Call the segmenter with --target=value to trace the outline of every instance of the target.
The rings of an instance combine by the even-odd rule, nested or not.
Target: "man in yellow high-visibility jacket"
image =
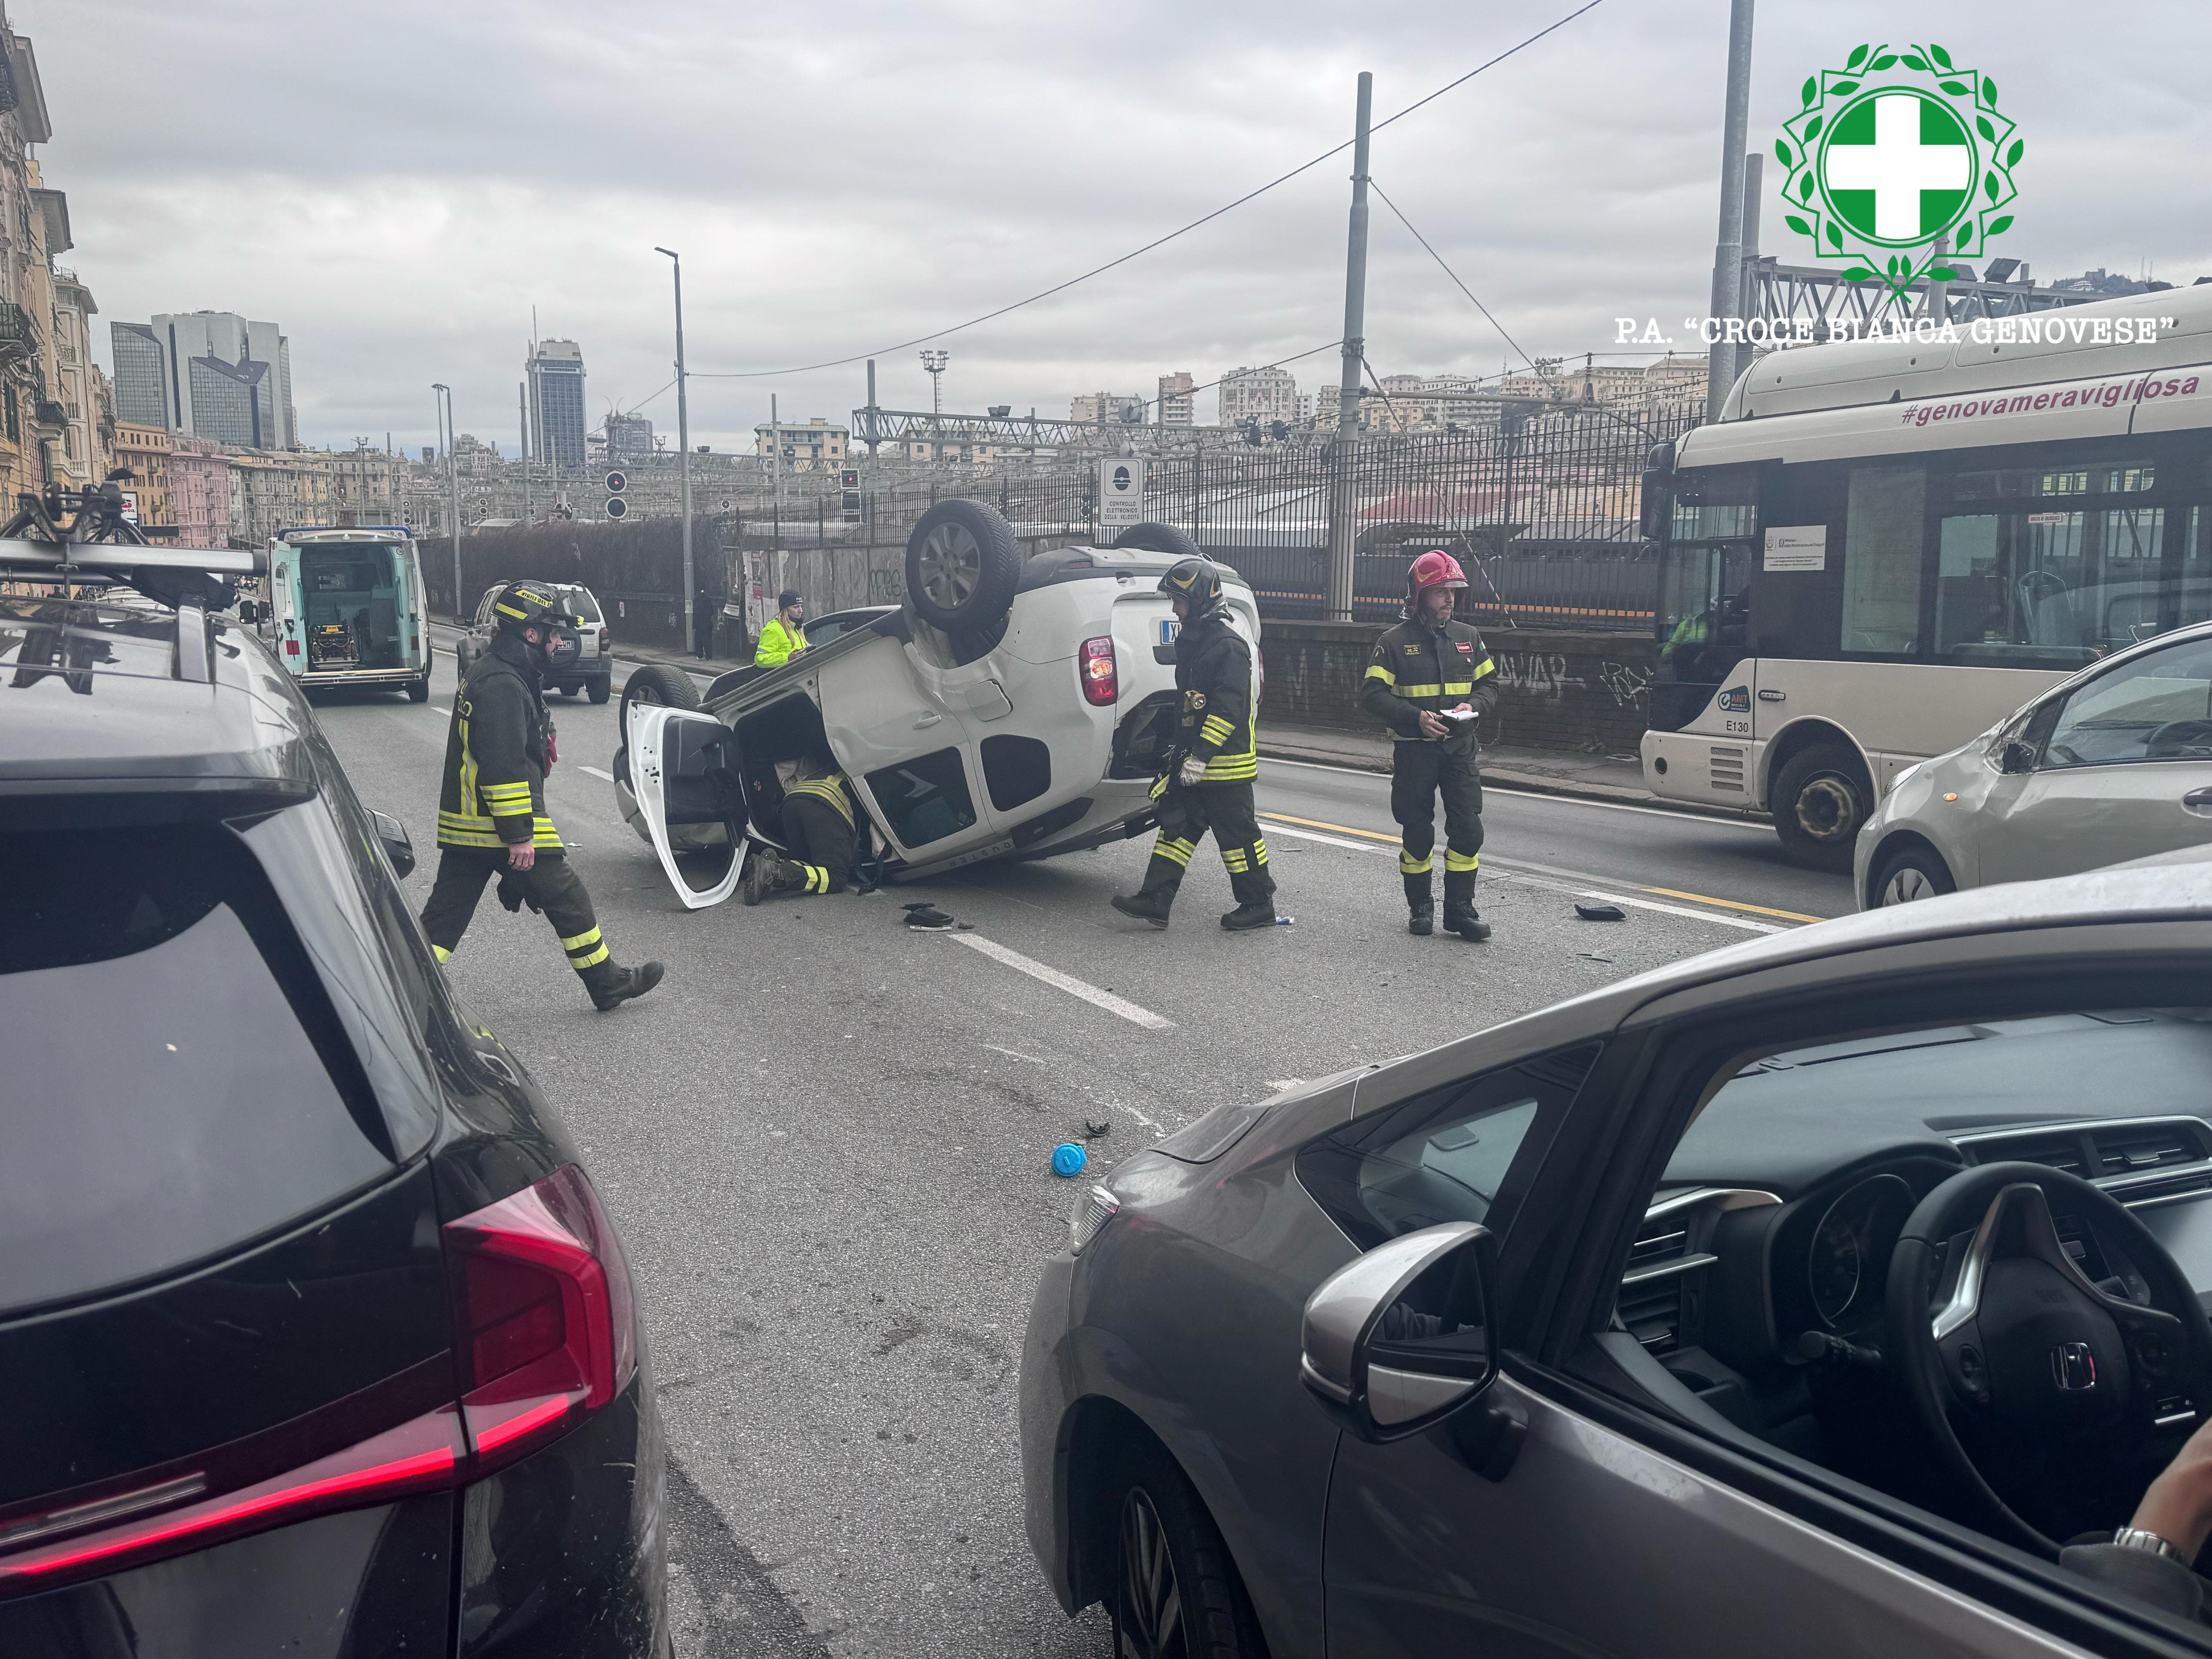
[[[797,591],[785,590],[779,595],[779,612],[763,626],[757,642],[755,662],[761,668],[778,667],[807,650],[808,645],[803,630],[804,601]]]

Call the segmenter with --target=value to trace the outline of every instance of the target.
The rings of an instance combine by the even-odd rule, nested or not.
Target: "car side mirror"
[[[1498,1248],[1489,1230],[1477,1224],[1456,1221],[1411,1232],[1370,1250],[1332,1274],[1307,1299],[1303,1322],[1300,1379],[1329,1411],[1364,1439],[1385,1443],[1419,1432],[1479,1396],[1495,1380],[1494,1319]]]
[[[2005,744],[2001,755],[2001,769],[2006,775],[2024,775],[2032,773],[2035,769],[2036,757],[2034,749],[2027,743],[2015,740]]]
[[[416,866],[416,860],[408,830],[399,819],[381,811],[372,811],[371,816],[374,822],[379,839],[398,876],[403,879],[411,874]]]

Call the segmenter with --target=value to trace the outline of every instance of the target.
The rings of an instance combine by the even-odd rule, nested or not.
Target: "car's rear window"
[[[324,1206],[393,1169],[392,1139],[320,983],[258,864],[222,824],[0,834],[0,1312],[70,1298],[200,1261]]]
[[[587,589],[572,586],[563,590],[564,597],[576,616],[586,625],[599,625],[604,619],[594,598]]]

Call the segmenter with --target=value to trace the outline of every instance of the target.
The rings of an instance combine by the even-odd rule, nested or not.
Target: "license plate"
[[[1180,621],[1173,617],[1158,620],[1158,644],[1164,646],[1175,643],[1180,627]]]

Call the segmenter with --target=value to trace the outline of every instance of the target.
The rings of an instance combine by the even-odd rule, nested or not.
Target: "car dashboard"
[[[1820,1462],[1864,1469],[1870,1446],[1851,1446],[1889,1415],[1879,1399],[1890,1255],[1911,1211],[1944,1181],[1969,1167],[2008,1160],[2038,1164],[2081,1176],[2121,1199],[2174,1258],[2203,1300],[2212,1281],[2212,1021],[2195,1012],[2128,1010],[1903,1034],[1771,1057],[1745,1067],[1716,1094],[1683,1139],[1631,1246],[1615,1304],[1616,1322],[1692,1394],[1741,1428]],[[2116,1243],[2057,1206],[2053,1217],[2063,1249],[2107,1292],[2148,1304],[2148,1285]]]

